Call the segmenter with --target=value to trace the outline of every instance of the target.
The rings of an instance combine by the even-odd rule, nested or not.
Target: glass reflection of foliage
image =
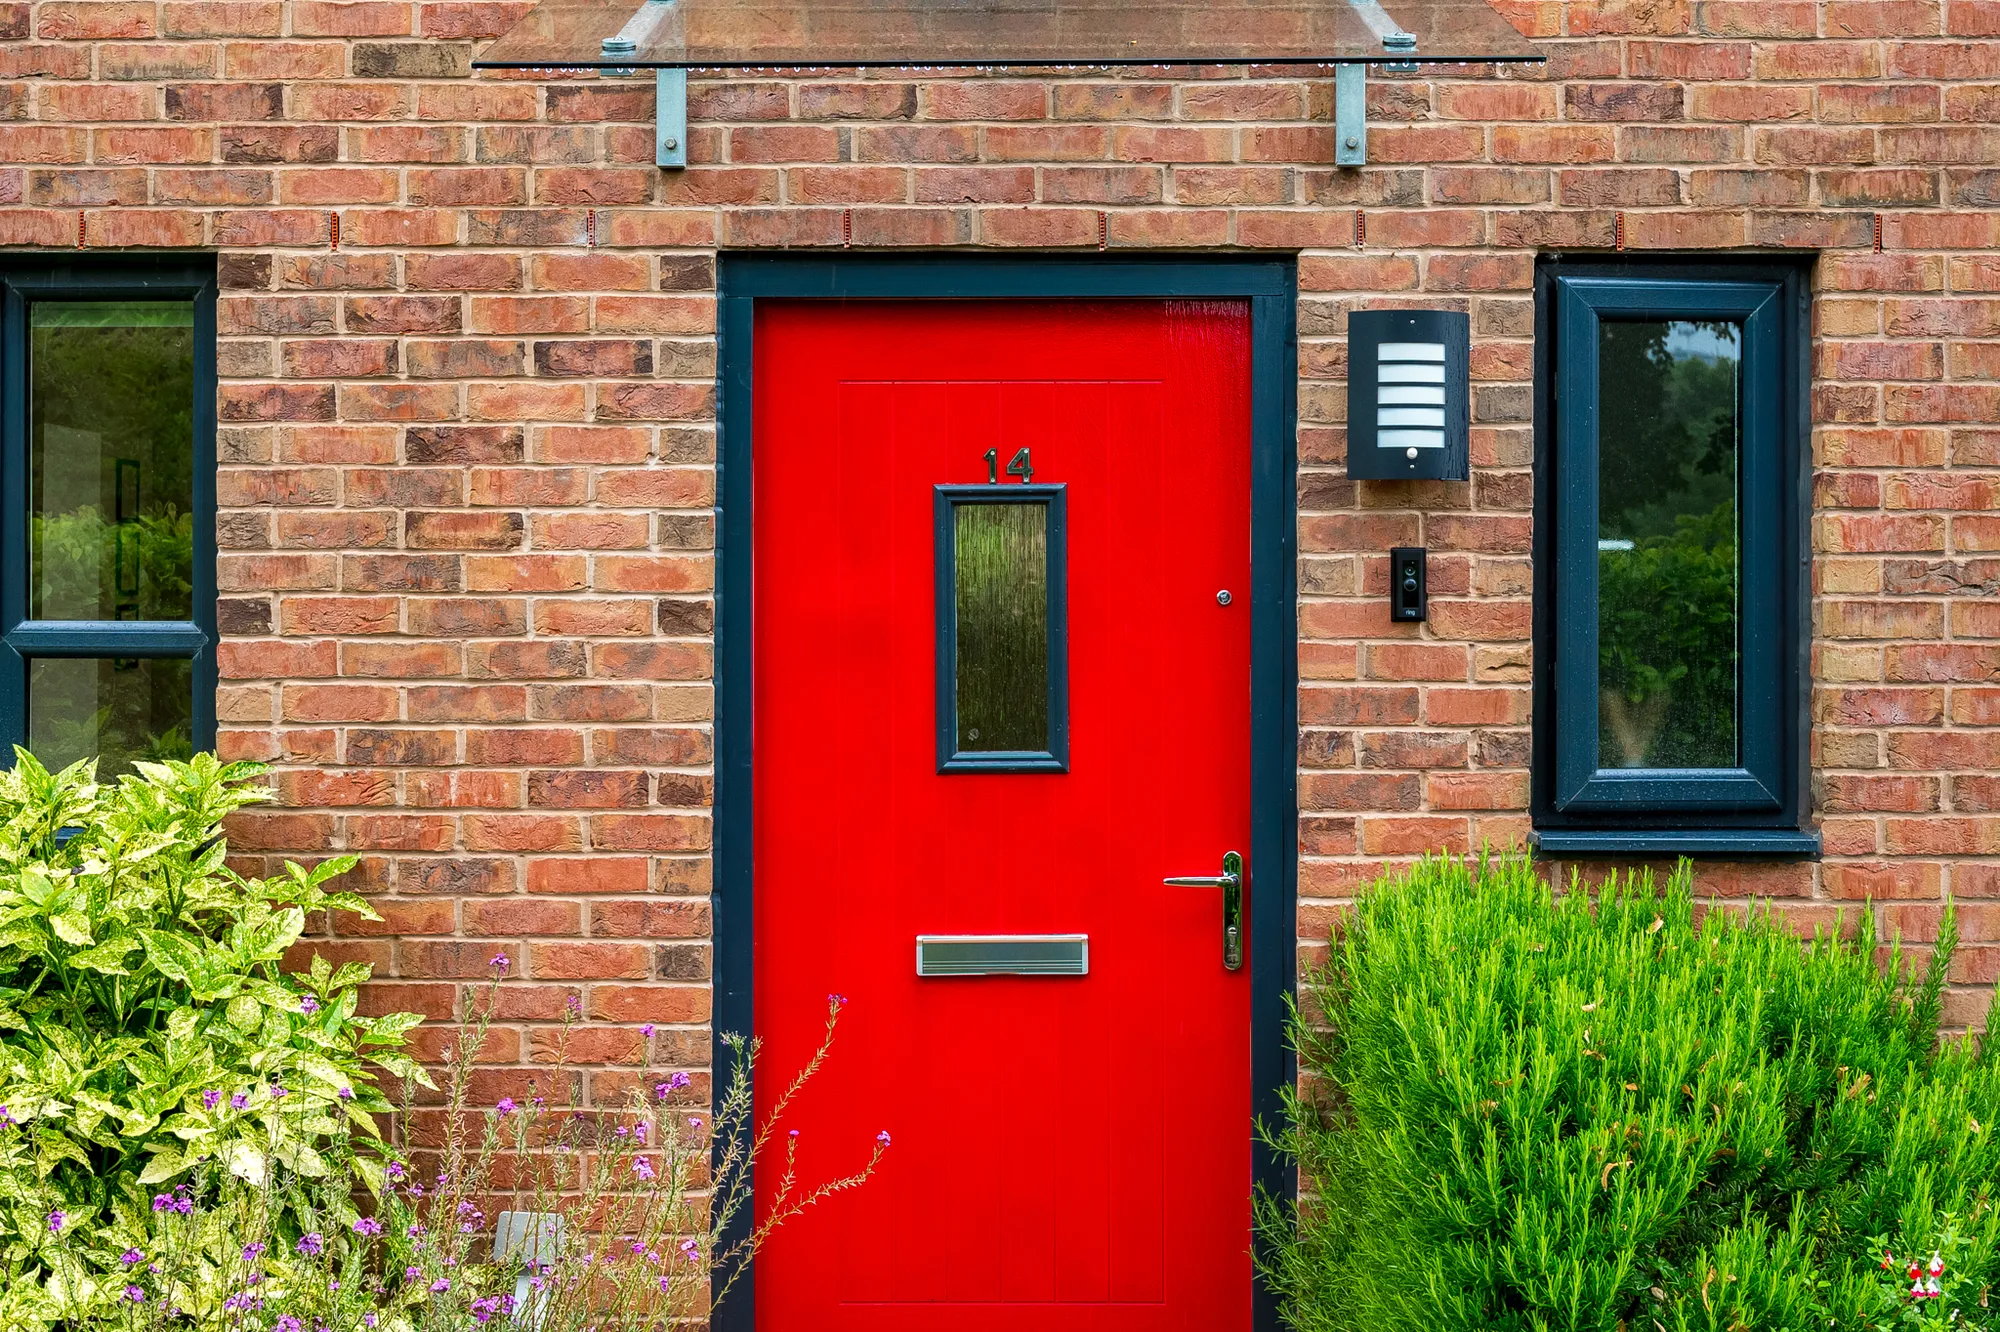
[[[186,300],[52,300],[35,302],[29,310],[28,618],[61,621],[185,621],[194,617],[193,493],[195,348],[193,304]],[[117,776],[140,760],[187,757],[192,754],[193,663],[185,659],[38,659],[29,664],[27,710],[30,748],[56,766],[95,755],[101,776]]]
[[[99,777],[109,779],[133,770],[133,762],[192,757],[192,663],[185,659],[143,659],[127,660],[39,658],[30,663],[28,698],[29,748],[52,765],[65,765],[78,759],[97,756]]]
[[[85,506],[67,513],[31,515],[30,531],[36,618],[177,620],[189,618],[192,605],[193,515],[165,504],[157,510],[120,523],[105,519],[94,506]],[[120,563],[138,577],[122,580],[130,587],[136,580],[136,594],[118,595]],[[87,617],[76,611],[95,607]]]
[[[1737,762],[1738,571],[1738,489],[1740,325],[1724,321],[1608,321],[1601,325],[1599,352],[1599,764],[1609,768],[1733,767]]]
[[[30,618],[184,620],[192,617],[192,503],[194,336],[192,305],[185,301],[46,301],[33,304],[30,315]]]
[[[977,502],[954,505],[957,747],[961,752],[1046,751],[1050,745],[1047,532],[1047,505],[1040,503]]]

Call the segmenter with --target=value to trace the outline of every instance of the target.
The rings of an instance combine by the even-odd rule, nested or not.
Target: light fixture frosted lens
[[[1377,432],[1378,447],[1395,449],[1443,449],[1446,443],[1443,429],[1432,430],[1410,429],[1382,429]]]

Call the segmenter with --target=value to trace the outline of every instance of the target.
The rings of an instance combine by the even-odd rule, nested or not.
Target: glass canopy
[[[482,68],[715,69],[896,67],[914,69],[1101,66],[1316,65],[1356,63],[1536,61],[1544,57],[1484,0],[1390,0],[1390,10],[1375,0],[544,0],[473,63]]]

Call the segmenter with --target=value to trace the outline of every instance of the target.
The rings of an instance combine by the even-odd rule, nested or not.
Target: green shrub
[[[1685,865],[1661,891],[1645,873],[1556,897],[1527,861],[1508,859],[1470,865],[1437,859],[1375,886],[1304,989],[1316,1018],[1294,1023],[1304,1078],[1281,1139],[1300,1165],[1305,1203],[1262,1200],[1267,1274],[1300,1332],[1484,1329],[1732,1330],[1998,1326],[1986,1292],[2000,1274],[1995,1183],[2000,1174],[2000,1060],[1936,1037],[1941,982],[1952,944],[1951,920],[1921,980],[1900,954],[1879,969],[1871,946],[1824,935],[1804,944],[1767,911],[1710,911],[1697,926]],[[1947,1268],[1941,1299],[1910,1301],[1903,1263],[1940,1250]]]
[[[47,1281],[58,1242],[77,1272],[118,1272],[120,1253],[141,1242],[152,1223],[152,1198],[184,1181],[223,1172],[261,1189],[277,1166],[306,1177],[327,1173],[320,1149],[340,1131],[372,1139],[375,1113],[390,1109],[370,1070],[424,1078],[399,1048],[417,1016],[357,1017],[357,991],[369,968],[315,960],[307,973],[286,973],[281,965],[312,913],[336,908],[373,916],[365,901],[323,886],[354,863],[347,856],[262,881],[244,878],[224,864],[223,817],[269,794],[253,782],[260,769],[197,754],[190,762],[147,763],[115,785],[98,784],[88,762],[52,774],[23,750],[12,771],[0,772],[0,1268],[14,1285]],[[350,1154],[356,1168],[379,1177],[380,1167],[366,1151]]]

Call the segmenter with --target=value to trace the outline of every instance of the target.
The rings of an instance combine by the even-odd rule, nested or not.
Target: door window
[[[936,547],[938,639],[938,759],[940,771],[1066,771],[1067,757],[1064,488],[1060,485],[936,486]]]

